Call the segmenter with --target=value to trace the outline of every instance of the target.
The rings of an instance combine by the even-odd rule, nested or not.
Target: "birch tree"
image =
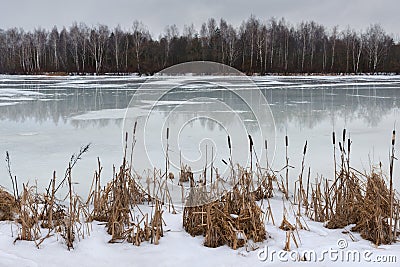
[[[97,25],[99,26],[91,30],[90,35],[89,45],[89,49],[94,61],[95,61],[95,72],[98,73],[100,72],[103,66],[103,64],[107,42],[110,33],[108,27],[104,25]]]
[[[388,54],[389,48],[393,42],[392,38],[385,34],[385,32],[382,27],[378,24],[374,24],[369,27],[363,37],[365,45],[365,49],[367,53],[370,71],[376,72],[379,64],[381,64],[384,58]]]
[[[174,39],[178,37],[179,33],[179,31],[176,25],[174,24],[175,25],[170,25],[166,26],[164,35],[165,43],[165,55],[163,65],[164,68],[167,64],[168,59],[170,54],[171,44]]]
[[[136,20],[133,23],[132,28],[133,32],[132,34],[134,49],[136,58],[137,68],[138,73],[141,73],[141,69],[140,65],[141,61],[140,60],[140,55],[141,57],[144,42],[148,39],[150,35],[143,23]]]
[[[52,53],[51,51],[53,61],[52,64],[53,65],[55,70],[58,71],[59,69],[58,49],[59,38],[59,34],[56,26],[54,26],[50,34],[49,35],[49,45],[51,49]]]

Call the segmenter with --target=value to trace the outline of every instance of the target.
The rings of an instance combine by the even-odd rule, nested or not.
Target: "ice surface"
[[[74,169],[72,174],[76,192],[83,196],[87,194],[99,156],[104,168],[104,183],[112,177],[112,166],[120,164],[122,155],[123,120],[126,114],[144,119],[152,102],[147,101],[149,95],[144,92],[142,105],[126,110],[131,98],[146,79],[141,77],[110,77],[106,76],[84,77],[12,76],[0,76],[0,155],[10,152],[13,172],[21,183],[37,181],[39,189],[46,187],[54,169],[59,177],[63,175],[72,154],[77,152],[81,146],[91,143],[91,148]],[[388,155],[393,127],[400,117],[400,76],[361,76],[337,77],[321,76],[267,77],[251,77],[269,101],[273,113],[277,133],[276,148],[269,160],[273,162],[273,168],[278,170],[285,166],[284,135],[289,135],[289,151],[290,177],[296,180],[300,171],[304,142],[309,141],[305,164],[311,167],[311,178],[320,175],[329,178],[333,173],[333,149],[331,143],[331,132],[335,130],[338,137],[345,126],[353,141],[351,161],[353,166],[361,170],[369,170],[370,162],[377,163],[382,162],[384,171],[388,170]],[[33,243],[20,241],[13,245],[16,227],[4,222],[0,223],[0,266],[55,266],[93,266],[128,265],[152,266],[268,266],[270,262],[260,262],[257,258],[257,251],[265,245],[277,250],[283,249],[285,239],[284,232],[267,221],[267,230],[270,236],[264,243],[256,244],[258,248],[251,252],[241,249],[234,251],[226,247],[211,249],[202,246],[202,237],[193,238],[182,229],[181,212],[175,215],[165,212],[166,231],[158,246],[143,243],[140,248],[129,244],[108,244],[109,236],[102,225],[95,222],[90,236],[75,245],[75,250],[68,252],[59,237],[54,236],[43,243],[41,249],[36,249]],[[375,255],[396,255],[400,261],[400,245],[375,247],[357,235],[354,242],[341,230],[327,230],[319,223],[307,221],[310,231],[300,230],[301,249],[315,249],[319,251],[335,246],[338,238],[345,238],[349,243],[349,249],[371,249]],[[182,127],[180,139],[182,153],[189,159],[204,159],[204,135],[209,135],[217,144],[218,162],[229,157],[224,128],[208,120],[199,120]],[[197,86],[189,86],[185,94],[176,92],[161,100],[150,123],[162,124],[167,116],[171,116],[171,137],[176,134],[172,129],[179,129],[179,124],[190,119],[198,106],[208,107],[226,93],[223,88],[204,89],[210,99],[184,106],[181,111],[170,115],[171,111],[182,103],[183,96],[198,97]],[[233,138],[243,127],[228,111],[223,109],[211,109],[221,124],[232,131],[234,153],[243,154],[248,150],[248,140]],[[149,154],[156,157],[155,162],[165,163],[164,154],[158,152],[163,143],[165,133],[149,132],[146,137],[158,137],[149,143]],[[253,125],[256,121],[241,102],[229,96],[225,101],[243,120],[244,125]],[[271,199],[275,221],[279,222],[282,215],[282,199],[278,196]],[[0,164],[0,185],[11,188],[5,164]],[[172,81],[160,82],[162,86],[179,84],[186,80],[182,77],[172,77]],[[233,87],[238,90],[255,89],[244,83],[238,83]],[[170,150],[170,159],[179,159],[179,150]],[[395,163],[394,176],[400,175],[400,164]],[[321,265],[317,263],[303,263],[289,266]],[[273,266],[288,266],[287,263],[274,262]],[[263,148],[265,144],[255,143],[255,148]],[[216,81],[227,77],[209,77]],[[331,262],[325,262],[325,266],[337,266]],[[398,178],[395,182],[395,188],[400,189]],[[350,265],[364,266],[365,262]],[[257,134],[257,130],[249,128],[252,133]],[[395,150],[400,151],[398,141]],[[265,153],[260,161],[265,162]],[[144,127],[140,120],[138,127]],[[59,192],[61,198],[65,192]]]
[[[94,170],[97,156],[107,162],[106,171],[111,172],[111,165],[120,162],[122,146],[122,122],[126,114],[145,117],[152,103],[146,99],[153,96],[141,90],[142,103],[140,107],[133,107],[126,113],[126,107],[137,89],[147,80],[141,77],[111,77],[105,76],[85,77],[9,76],[0,76],[0,138],[0,151],[9,150],[14,161],[13,169],[23,182],[36,179],[44,184],[54,168],[62,173],[69,157],[86,143],[92,143],[91,154],[87,156],[86,163],[76,169],[76,178],[80,184],[80,192],[87,192],[88,180]],[[274,158],[277,170],[284,165],[284,156],[281,149],[283,137],[287,132],[290,142],[291,163],[298,169],[303,144],[308,139],[309,151],[305,161],[311,164],[312,175],[321,174],[328,176],[332,174],[330,137],[333,130],[339,133],[345,126],[354,140],[352,160],[356,167],[368,169],[370,159],[375,163],[382,161],[385,167],[390,143],[390,135],[395,122],[399,118],[400,80],[399,76],[351,76],[347,77],[303,76],[286,77],[274,76],[250,78],[262,91],[269,102],[274,115],[277,132],[277,148]],[[176,121],[184,121],[186,116],[202,107],[206,107],[226,94],[223,88],[203,88],[200,96],[209,98],[185,103],[186,108],[180,110],[181,118],[175,114]],[[162,99],[156,104],[157,112],[166,115],[182,103],[180,92],[172,91],[168,99]],[[243,114],[243,123],[252,123],[256,122],[243,105],[230,97],[227,102],[236,114]],[[214,113],[224,124],[228,123],[226,114],[232,111],[213,108]],[[238,90],[255,89],[244,82],[243,77],[233,77],[239,81],[233,87]],[[182,83],[188,77],[170,77],[169,81],[161,81],[162,85]],[[189,84],[186,93],[194,98],[199,97],[197,86]],[[214,76],[207,79],[224,83],[225,76]],[[212,125],[205,124],[196,127],[208,127],[210,135],[213,131]],[[245,142],[236,141],[244,146],[238,150],[247,151]],[[6,174],[4,166],[0,164],[0,173]],[[7,179],[1,178],[6,187],[10,186]],[[19,133],[37,133],[34,135],[23,135]],[[193,132],[203,132],[194,127]],[[320,158],[320,152],[328,156]],[[395,164],[395,173],[400,170]],[[261,143],[256,147],[264,147]],[[194,156],[199,151],[193,151]]]

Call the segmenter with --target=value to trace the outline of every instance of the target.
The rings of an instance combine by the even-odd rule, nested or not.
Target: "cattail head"
[[[229,165],[228,164],[223,158],[222,161],[225,165]]]
[[[303,151],[303,155],[305,155],[307,150],[307,142],[306,140]]]
[[[395,144],[395,130],[393,130],[392,139],[392,146],[396,145]]]
[[[266,139],[265,142],[265,150],[268,150],[268,143]]]
[[[125,142],[129,141],[128,140],[128,132],[126,132],[125,135]]]
[[[248,135],[250,147],[250,152],[252,152],[253,142],[251,135],[250,134]]]
[[[332,140],[334,146],[336,142],[335,133],[335,132],[332,132]]]
[[[345,143],[346,137],[346,130],[344,127],[343,132],[342,138],[344,144]]]
[[[134,136],[135,135],[137,126],[137,121],[135,121],[133,132]]]
[[[347,141],[348,141],[348,152],[350,155],[350,151],[351,141],[349,137]]]
[[[286,134],[285,139],[285,146],[288,147],[288,137]]]
[[[228,146],[231,151],[232,146],[231,148],[231,142],[229,134],[227,138],[228,140]]]
[[[166,137],[168,141],[169,138],[169,127],[168,127],[166,133]]]

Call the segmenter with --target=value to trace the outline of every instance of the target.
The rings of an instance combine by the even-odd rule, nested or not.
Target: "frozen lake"
[[[146,125],[147,131],[136,139],[146,139],[146,150],[153,166],[164,168],[164,136],[166,127],[170,128],[171,140],[169,154],[172,170],[182,162],[191,164],[195,171],[201,171],[201,167],[213,157],[217,168],[224,169],[223,159],[228,161],[227,133],[231,134],[234,151],[233,161],[246,162],[245,153],[247,146],[246,131],[254,137],[257,150],[260,156],[265,145],[260,141],[257,123],[267,123],[270,131],[267,136],[275,136],[276,150],[270,149],[269,159],[274,159],[273,168],[279,170],[285,165],[284,136],[289,135],[289,153],[292,179],[296,179],[300,171],[303,146],[308,140],[308,152],[306,158],[306,167],[311,166],[312,177],[319,175],[333,177],[333,164],[332,131],[336,131],[338,138],[345,127],[353,140],[351,159],[352,165],[361,170],[370,170],[370,163],[377,164],[382,161],[384,171],[388,171],[389,155],[392,130],[400,116],[400,76],[303,77],[251,77],[259,89],[239,85],[237,91],[258,90],[266,97],[273,115],[276,131],[272,134],[271,121],[257,121],[244,103],[228,92],[218,87],[204,87],[200,84],[192,84],[174,91],[161,99],[156,106],[151,107],[152,115]],[[38,183],[39,191],[47,185],[54,169],[62,179],[72,153],[78,152],[81,146],[91,143],[90,150],[73,170],[73,180],[77,183],[76,188],[77,193],[84,195],[88,192],[99,157],[104,167],[103,182],[111,178],[113,163],[118,167],[121,162],[123,146],[122,142],[124,117],[130,101],[140,86],[145,82],[145,78],[131,76],[121,77],[56,77],[34,76],[0,76],[0,152],[4,160],[6,150],[10,153],[13,174],[17,176],[19,182]],[[138,128],[146,127],[142,120],[149,110],[149,96],[142,92],[134,97],[140,98],[131,111],[138,119]],[[11,184],[4,161],[0,166],[0,185],[11,190]],[[139,146],[134,154],[135,170],[141,172],[141,164],[143,148]],[[400,177],[400,162],[395,162],[395,178]],[[400,141],[398,137],[396,147],[398,152]],[[400,184],[399,179],[396,179],[396,189]],[[179,77],[174,77],[173,81],[180,82]],[[205,115],[213,113],[212,120]],[[265,162],[265,155],[258,160]],[[262,109],[262,103],[256,109]]]

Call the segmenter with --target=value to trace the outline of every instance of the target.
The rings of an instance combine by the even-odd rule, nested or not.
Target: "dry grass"
[[[368,173],[362,173],[352,168],[350,162],[351,140],[346,138],[346,132],[344,129],[342,142],[339,142],[340,160],[338,164],[335,157],[335,166],[338,166],[333,183],[329,183],[326,179],[317,180],[315,184],[311,187],[311,204],[305,203],[308,216],[316,221],[326,222],[326,228],[342,228],[348,225],[354,224],[353,231],[360,232],[361,236],[366,239],[371,241],[377,245],[394,243],[397,240],[399,224],[399,200],[394,191],[392,185],[392,172],[389,177],[390,187],[387,186],[387,178],[384,174],[381,168],[374,168]],[[391,173],[393,166],[394,152],[394,148],[392,150]],[[334,152],[336,149],[335,134],[333,134],[333,138]],[[391,147],[394,147],[394,143],[393,138]]]
[[[17,204],[14,197],[4,189],[0,187],[0,221],[9,220],[13,220],[15,217],[18,209]]]
[[[389,177],[385,176],[381,166],[363,173],[351,167],[350,161],[351,143],[344,129],[342,140],[336,144],[336,137],[333,133],[334,165],[335,169],[333,181],[318,176],[313,183],[309,170],[305,182],[305,159],[307,148],[307,142],[304,147],[300,173],[295,182],[293,197],[289,195],[289,169],[294,167],[289,165],[288,151],[288,137],[285,136],[286,162],[279,183],[276,175],[280,172],[273,172],[267,160],[265,170],[261,167],[257,157],[254,165],[252,156],[249,169],[233,164],[231,157],[226,165],[230,167],[230,176],[227,180],[232,181],[232,190],[226,191],[220,182],[221,178],[216,168],[213,182],[213,166],[208,180],[206,166],[200,183],[195,182],[190,166],[182,165],[179,175],[179,184],[187,183],[191,186],[188,196],[181,195],[185,205],[183,212],[183,228],[193,236],[204,235],[204,246],[215,247],[226,245],[234,249],[248,245],[249,240],[261,242],[268,238],[264,220],[269,219],[275,224],[268,198],[274,195],[274,183],[284,196],[284,213],[280,228],[286,232],[285,249],[289,251],[292,243],[298,246],[299,241],[298,229],[308,229],[302,217],[305,214],[314,221],[324,222],[327,228],[341,228],[354,224],[352,230],[360,232],[362,237],[376,244],[389,244],[398,241],[400,223],[400,203],[398,195],[393,188],[393,176],[395,132],[393,132]],[[155,169],[147,171],[147,176],[142,177],[132,171],[132,162],[127,161],[126,148],[121,166],[114,170],[112,179],[103,187],[101,183],[102,167],[99,159],[87,201],[83,202],[74,192],[71,171],[77,162],[89,147],[83,147],[77,155],[73,155],[63,178],[58,184],[55,171],[45,193],[37,193],[37,187],[24,183],[20,193],[17,178],[11,175],[10,159],[8,153],[6,160],[13,188],[13,195],[0,188],[0,220],[16,220],[19,226],[17,240],[33,240],[38,248],[47,237],[58,234],[63,238],[68,249],[72,249],[77,241],[90,234],[88,223],[95,220],[105,222],[107,231],[111,237],[109,242],[128,242],[138,246],[144,241],[158,245],[164,233],[163,211],[168,206],[170,212],[176,213],[168,187],[168,181],[175,177],[168,169],[169,162],[167,154],[165,171]],[[56,192],[61,186],[66,186],[68,190],[67,196],[62,200],[56,198]],[[285,203],[289,205],[295,218],[294,222],[289,222]],[[151,213],[143,213],[140,207],[146,203],[151,209]],[[146,181],[147,187],[142,189],[137,180]],[[254,150],[252,140],[249,135],[251,156]],[[261,207],[264,199],[268,200],[264,211]],[[231,151],[231,141],[228,136],[228,146]],[[208,187],[206,181],[212,181]]]
[[[148,241],[155,244],[159,244],[159,240],[163,235],[163,221],[162,217],[163,211],[163,206],[161,201],[151,197],[148,193],[144,192],[135,179],[140,179],[133,176],[131,166],[126,159],[126,154],[117,174],[114,170],[113,179],[102,189],[100,184],[102,167],[98,159],[98,168],[95,172],[92,185],[87,202],[87,204],[93,207],[88,217],[89,222],[94,220],[106,222],[107,233],[111,235],[110,243],[115,243],[127,241],[138,246],[144,241]],[[153,214],[143,213],[138,206],[146,202],[154,206]],[[135,211],[140,214],[135,216]]]
[[[199,206],[193,206],[193,199],[198,198],[198,194],[205,194],[200,190],[193,189],[190,193],[188,205],[184,208],[183,223],[185,230],[193,236],[200,235],[205,236],[204,245],[208,247],[217,247],[223,245],[227,245],[234,249],[244,246],[250,239],[256,242],[260,242],[266,239],[266,232],[264,220],[264,213],[257,204],[253,193],[250,189],[252,182],[252,178],[251,174],[243,169],[239,169],[236,173],[238,176],[236,180],[237,182],[232,191],[225,193],[219,200]]]

